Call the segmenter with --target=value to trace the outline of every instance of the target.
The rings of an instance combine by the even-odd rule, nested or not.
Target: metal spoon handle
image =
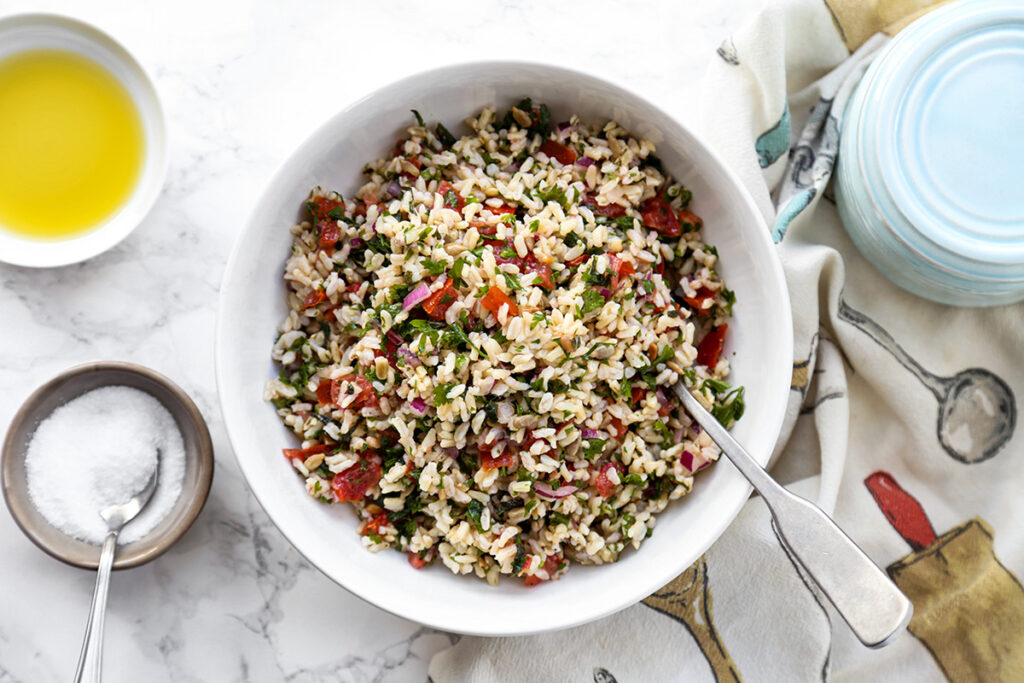
[[[880,647],[887,644],[906,627],[914,610],[911,602],[874,562],[817,506],[785,489],[769,475],[680,382],[673,388],[689,412],[760,494],[771,512],[780,538],[785,546],[803,567],[863,644],[869,647]]]
[[[117,541],[118,530],[108,531],[102,548],[90,611],[90,615],[86,628],[81,651],[73,683],[85,681],[84,675],[88,661],[92,662],[92,683],[98,683],[101,679],[103,631],[105,611],[110,579]]]

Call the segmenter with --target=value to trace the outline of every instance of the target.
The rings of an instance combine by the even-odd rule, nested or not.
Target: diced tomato
[[[644,400],[646,392],[643,388],[634,386],[631,390],[631,398],[632,404],[636,405]]]
[[[524,440],[519,445],[521,451],[529,451],[536,442],[544,442],[544,450],[541,452],[546,452],[550,450],[550,447],[548,443],[545,439],[536,437],[534,430],[529,430],[526,434]]]
[[[318,242],[320,247],[324,249],[334,248],[340,237],[340,230],[336,221],[327,220],[318,223],[317,226],[319,233],[319,238]]]
[[[582,200],[581,205],[589,207],[594,214],[612,218],[617,218],[625,215],[626,208],[618,204],[613,203],[602,206],[597,204],[596,200],[593,196],[589,195]]]
[[[635,273],[635,268],[632,263],[619,258],[613,254],[609,253],[607,255],[612,273],[611,286],[611,290],[617,290],[622,281],[627,277]]]
[[[337,446],[325,444],[321,444],[302,449],[282,449],[284,456],[289,459],[297,459],[302,461],[306,460],[309,456],[319,453],[327,453]]]
[[[612,417],[609,422],[609,426],[612,434],[616,439],[621,439],[628,429],[618,417]]]
[[[419,157],[413,157],[406,159],[406,160],[417,169],[421,169],[422,163]],[[403,170],[400,175],[408,179],[416,177],[413,173]]]
[[[595,487],[598,493],[601,497],[607,498],[614,494],[617,487],[608,476],[608,472],[612,469],[616,469],[619,473],[620,477],[625,474],[625,467],[622,463],[617,462],[613,463],[605,463],[602,467],[598,476],[595,482]]]
[[[397,370],[398,349],[402,342],[401,338],[393,331],[389,331],[388,335],[385,335],[383,356],[387,358],[389,365],[393,368]]]
[[[327,379],[321,378],[316,390],[316,393],[319,406],[327,405],[331,403],[332,388],[332,382]]]
[[[492,451],[497,442],[489,444],[482,440],[476,445],[480,456],[481,468],[486,471],[498,468],[511,466],[515,461],[515,457],[511,450],[507,444],[501,454],[497,456],[492,456]]]
[[[365,216],[367,212],[368,206],[365,202],[361,200],[357,200],[353,211],[354,215],[359,216]]]
[[[322,290],[318,289],[310,292],[305,298],[302,308],[305,310],[316,306],[326,300],[327,300],[327,294]]]
[[[348,407],[355,410],[359,410],[367,406],[374,407],[378,407],[378,397],[369,380],[359,375],[350,374],[342,377],[332,382],[331,391],[331,404],[340,405],[340,401],[343,396],[341,392],[342,385],[345,381],[355,386],[358,390],[356,397]]]
[[[386,512],[382,512],[367,522],[362,531],[362,535],[374,534],[379,535],[379,529],[388,523],[388,516]]]
[[[448,181],[443,181],[438,185],[437,193],[441,195],[443,199],[443,206],[461,212],[465,206],[465,201],[454,187]]]
[[[516,251],[511,239],[507,238],[503,241],[491,238],[484,241],[492,248],[496,264],[501,265],[511,263],[520,266],[522,262]]]
[[[548,156],[555,159],[564,166],[570,165],[576,160],[577,156],[575,152],[569,147],[554,140],[547,140],[542,145],[539,150]]]
[[[513,214],[516,212],[516,208],[503,203],[500,207],[493,207],[488,205],[484,205],[485,209],[490,211],[493,215],[500,215]]]
[[[346,293],[355,293],[359,290],[363,283],[350,283],[346,288]]]
[[[673,237],[681,235],[681,229],[678,218],[667,202],[660,197],[655,197],[645,202],[641,209],[642,222],[648,227],[668,237]]]
[[[695,291],[695,296],[691,297],[685,297],[684,300],[689,306],[699,313],[707,311],[702,307],[705,300],[714,298],[715,293],[704,287],[702,287]]]
[[[549,580],[553,577],[562,563],[562,556],[557,554],[555,555],[547,556],[542,567],[549,575]],[[531,574],[524,578],[524,583],[528,588],[542,583],[544,580],[535,575]]]
[[[423,310],[432,318],[436,320],[443,320],[448,309],[458,297],[452,278],[446,277],[444,285],[438,290],[430,295],[422,304]]]
[[[484,308],[490,311],[497,317],[502,305],[508,304],[508,315],[518,315],[519,311],[517,305],[503,292],[497,286],[491,286],[486,295],[481,298],[481,304]]]
[[[340,200],[329,199],[324,197],[318,197],[309,201],[308,205],[310,212],[314,219],[319,220],[327,220],[329,212],[334,209],[340,207],[344,208],[344,202]]]
[[[667,417],[672,411],[673,407],[662,389],[659,388],[656,394],[659,405],[658,413],[660,417]]]
[[[589,260],[590,255],[585,253],[565,263],[570,267],[574,267],[582,264]]]
[[[713,329],[705,335],[698,346],[698,351],[696,359],[696,363],[712,369],[717,365],[720,355],[723,349],[728,324],[724,324]]]
[[[412,552],[410,551],[408,554],[408,559],[409,563],[413,568],[418,570],[422,568],[427,565],[427,561],[421,557],[418,553]]]
[[[382,474],[381,467],[372,451],[366,451],[362,455],[358,463],[335,475],[331,484],[333,491],[338,502],[356,502],[362,499],[368,490],[379,482]]]
[[[681,228],[684,232],[688,232],[702,228],[703,223],[702,219],[698,216],[687,210],[683,209],[678,212],[678,217]]]
[[[497,226],[492,224],[486,223],[482,221],[471,221],[468,225],[477,229],[479,234],[485,237],[494,237],[497,230]]]
[[[520,265],[520,270],[525,273],[531,273],[535,274],[541,287],[550,291],[554,289],[554,285],[551,267],[538,261],[534,255],[530,252]]]
[[[654,269],[655,273],[664,276],[665,272],[665,264],[664,260],[660,260],[655,264]]]

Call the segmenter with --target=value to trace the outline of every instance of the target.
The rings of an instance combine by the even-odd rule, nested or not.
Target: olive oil
[[[140,115],[128,91],[109,71],[87,57],[64,50],[39,49],[25,51],[0,59],[0,228],[31,238],[47,240],[70,238],[89,231],[117,212],[133,192],[139,178],[145,154],[144,134]]]

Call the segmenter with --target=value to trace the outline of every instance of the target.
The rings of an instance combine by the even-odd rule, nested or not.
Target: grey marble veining
[[[525,57],[583,69],[625,83],[688,123],[695,122],[700,78],[718,43],[760,4],[757,0],[533,2],[527,0],[387,3],[315,1],[299,4],[264,1],[146,3],[0,0],[0,14],[33,11],[63,12],[96,24],[123,42],[152,74],[165,106],[170,138],[170,168],[163,194],[146,222],[118,247],[84,264],[53,270],[28,270],[0,264],[0,424],[5,425],[30,390],[61,369],[86,360],[119,359],[143,363],[170,376],[192,395],[210,424],[218,464],[209,501],[194,527],[175,548],[149,565],[114,574],[106,628],[106,681],[295,681],[422,681],[431,655],[456,639],[390,615],[342,590],[306,563],[275,529],[247,489],[236,466],[219,416],[213,366],[213,335],[220,277],[233,240],[272,170],[319,123],[352,100],[393,79],[440,64],[473,59]],[[89,606],[94,574],[66,566],[37,551],[3,511],[0,526],[0,683],[47,683],[71,678]]]

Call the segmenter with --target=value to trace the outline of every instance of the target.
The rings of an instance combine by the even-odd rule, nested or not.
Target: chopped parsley
[[[479,532],[486,532],[490,527],[485,528],[481,521],[481,517],[484,510],[484,506],[482,502],[474,498],[469,504],[467,508],[467,515]]]
[[[593,438],[586,441],[586,445],[583,448],[583,455],[588,461],[592,460],[598,456],[603,452],[606,440],[602,439]]]
[[[447,265],[445,262],[431,259],[424,259],[420,262],[426,270],[431,274],[436,276],[444,272]]]
[[[456,140],[454,136],[443,124],[439,122],[436,127],[435,131],[438,139],[444,147],[450,147],[455,144]]]
[[[434,388],[434,401],[435,405],[443,405],[451,403],[452,399],[449,399],[447,395],[457,384],[452,383],[450,384],[440,384]]]
[[[741,418],[745,410],[744,395],[744,387],[737,387],[721,398],[722,403],[713,407],[712,413],[717,420],[724,426],[728,428],[734,423]]]
[[[519,278],[512,274],[503,272],[504,278],[509,289],[516,291],[522,291],[524,289],[519,280]]]
[[[584,301],[581,313],[585,315],[592,311],[597,310],[602,308],[606,302],[604,296],[598,291],[592,289],[588,289],[583,292],[582,296]]]

